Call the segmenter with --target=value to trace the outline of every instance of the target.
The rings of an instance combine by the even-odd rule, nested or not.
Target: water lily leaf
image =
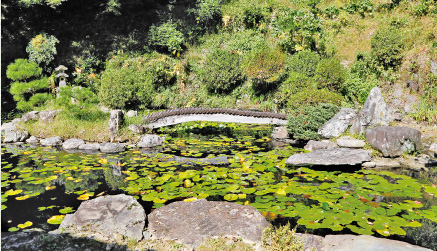
[[[224,199],[228,201],[233,201],[238,199],[239,198],[237,194],[228,194],[224,196]]]
[[[422,224],[416,221],[412,221],[408,223],[407,226],[412,227],[420,227],[421,225]]]
[[[64,208],[59,210],[60,213],[62,214],[66,214],[76,211],[71,207],[64,207]]]
[[[154,198],[153,202],[156,203],[161,204],[166,202],[168,200],[158,198]]]
[[[185,202],[190,202],[195,201],[198,199],[194,197],[193,198],[189,198],[182,200]]]
[[[51,217],[47,220],[47,223],[57,225],[61,224],[61,223],[63,220],[65,216],[66,215],[55,215]]]
[[[57,187],[55,186],[47,186],[46,185],[45,190],[53,190]]]
[[[16,227],[12,227],[8,229],[8,232],[14,232],[19,230],[20,229]]]
[[[29,221],[25,222],[24,224],[20,224],[19,223],[18,228],[21,228],[22,229],[33,225],[33,223]]]
[[[22,196],[14,198],[17,200],[25,200],[29,198],[31,196],[27,195]]]
[[[18,190],[9,190],[5,192],[5,195],[8,196],[16,195],[21,193],[22,192],[24,191],[20,189]]]
[[[3,210],[7,208],[8,207],[2,204],[1,206],[1,210]]]
[[[90,196],[87,192],[86,194],[83,194],[81,195],[76,199],[81,200],[88,200]]]

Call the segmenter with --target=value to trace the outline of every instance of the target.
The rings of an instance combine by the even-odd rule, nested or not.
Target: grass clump
[[[295,236],[295,230],[290,230],[290,222],[286,225],[278,228],[272,227],[266,228],[263,233],[263,247],[265,251],[299,251],[304,250],[304,243],[299,237]]]

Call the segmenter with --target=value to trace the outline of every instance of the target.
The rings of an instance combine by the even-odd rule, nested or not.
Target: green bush
[[[287,100],[287,107],[291,109],[296,109],[301,106],[306,105],[317,105],[323,103],[329,103],[337,105],[340,105],[344,99],[342,95],[336,92],[331,91],[325,88],[319,89],[311,86],[301,90],[290,96]]]
[[[133,57],[123,54],[115,56],[106,63],[106,69],[102,74],[100,80],[100,88],[98,96],[101,103],[112,108],[144,108],[149,105],[157,90],[169,84],[174,80],[173,63],[172,59],[157,53],[153,54]]]
[[[287,130],[290,135],[295,139],[303,139],[307,140],[314,139],[318,139],[321,137],[317,133],[318,129],[327,121],[333,117],[339,109],[339,107],[335,105],[331,104],[320,104],[316,106],[305,105],[295,110],[291,110],[288,117]]]
[[[361,52],[357,54],[357,58],[356,59],[351,66],[351,73],[356,74],[360,77],[360,78],[365,79],[369,77],[374,77],[372,76],[378,73],[378,72],[375,60],[372,57],[370,53],[362,52]]]
[[[221,24],[222,18],[222,13],[220,3],[221,5],[222,0],[198,0],[197,5],[197,9],[195,10],[197,18],[197,22],[200,27],[209,31],[215,31],[220,24]]]
[[[42,64],[46,71],[50,71],[49,65],[54,59],[54,55],[57,55],[56,45],[60,41],[54,36],[43,33],[38,35],[31,39],[26,48],[26,51],[29,55],[29,60],[37,63]]]
[[[295,230],[290,230],[290,222],[284,226],[280,226],[279,228],[271,227],[266,228],[263,232],[262,239],[263,243],[263,247],[265,251],[303,251],[305,246],[303,241],[295,235]]]
[[[216,93],[228,93],[244,80],[244,76],[241,72],[240,65],[241,58],[239,54],[230,52],[230,51],[222,49],[215,49],[209,54],[207,56],[198,71],[199,80],[206,86],[209,92]]]
[[[357,101],[358,103],[363,104],[366,100],[372,88],[378,86],[378,79],[374,78],[368,78],[370,80],[362,79],[359,74],[355,73],[350,73],[342,85],[342,92],[347,100],[351,102]]]
[[[272,82],[278,80],[281,75],[282,75],[285,63],[286,55],[279,50],[275,48],[265,45],[250,52],[245,56],[243,61],[242,66],[243,71],[247,77],[258,80],[262,82]]]
[[[148,36],[150,45],[155,47],[161,50],[165,50],[174,54],[175,54],[179,51],[182,51],[182,46],[184,42],[184,35],[177,28],[177,24],[170,20],[157,26],[154,25],[150,28]]]
[[[243,17],[243,21],[245,25],[247,28],[251,28],[255,27],[261,23],[264,19],[263,10],[261,7],[253,5],[249,6],[244,9]]]
[[[30,62],[26,59],[16,59],[13,64],[8,65],[6,73],[7,77],[13,81],[28,81],[26,80],[33,78],[38,77],[42,74],[42,70],[38,65],[38,64],[34,62]]]
[[[332,90],[339,90],[344,80],[345,75],[345,71],[343,66],[341,65],[339,61],[333,58],[323,58],[318,64],[315,73],[315,78],[321,87],[324,88],[326,87]]]
[[[262,47],[266,45],[266,41],[264,37],[260,32],[252,30],[244,30],[244,31],[233,33],[228,33],[224,36],[220,34],[225,39],[223,43],[227,49],[231,51],[235,51],[242,54],[243,56],[247,53]]]
[[[98,120],[108,117],[104,112],[95,109],[96,103],[97,105],[99,101],[97,95],[88,88],[77,86],[67,86],[60,89],[60,97],[55,101],[60,105],[66,108],[67,112],[76,119],[90,121]]]
[[[371,52],[372,56],[376,61],[379,65],[383,66],[385,70],[392,68],[396,69],[402,62],[404,46],[404,38],[401,32],[397,28],[390,26],[380,26],[377,30],[371,39]]]
[[[301,51],[291,56],[287,61],[286,70],[289,71],[302,73],[309,77],[310,77],[314,76],[317,66],[320,60],[320,56],[316,52],[308,51]]]
[[[282,108],[286,106],[290,97],[309,85],[311,85],[313,80],[306,75],[302,73],[296,72],[290,72],[287,78],[284,82],[280,84],[274,95],[274,101],[279,108]]]

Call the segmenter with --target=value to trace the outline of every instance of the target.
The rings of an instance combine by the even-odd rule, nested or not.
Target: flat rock
[[[17,129],[13,130],[6,130],[4,134],[5,136],[3,142],[6,143],[22,142],[26,140],[30,136],[28,132]]]
[[[155,210],[148,216],[148,232],[152,234],[154,238],[160,238],[180,241],[186,245],[195,248],[206,238],[223,237],[227,236],[241,238],[247,242],[261,244],[262,232],[269,224],[261,213],[252,206],[226,202],[215,202],[202,199],[191,202],[175,202]]]
[[[98,143],[85,143],[87,144],[83,144],[78,147],[79,150],[88,150],[99,151],[100,149],[100,144]]]
[[[336,144],[341,147],[354,148],[363,148],[365,145],[365,141],[351,138],[342,138],[344,137],[337,139]]]
[[[144,131],[144,127],[142,125],[136,124],[133,124],[129,125],[128,129],[135,133],[140,134],[142,134]]]
[[[322,149],[307,153],[294,154],[287,159],[285,163],[291,165],[297,166],[316,165],[322,165],[326,166],[337,165],[357,165],[371,160],[370,151],[361,149],[341,148],[337,148],[335,149]]]
[[[61,137],[57,136],[55,137],[46,138],[41,140],[40,139],[40,144],[44,146],[57,146],[62,145],[62,141]]]
[[[10,122],[2,124],[1,129],[1,133],[6,133],[4,132],[9,131],[16,130],[17,128],[18,123],[22,121],[20,120],[22,119],[18,118],[16,119],[15,119]]]
[[[70,138],[72,139],[67,139],[62,145],[62,147],[66,150],[74,149],[78,149],[79,147],[80,146],[84,144],[84,141],[82,139]]]
[[[106,153],[112,153],[121,152],[125,150],[125,145],[118,143],[101,143],[100,146],[100,151]]]
[[[29,112],[23,115],[21,119],[22,122],[26,122],[30,120],[38,120],[39,118],[39,111],[33,111]]]
[[[383,156],[388,157],[396,157],[401,155],[404,153],[411,153],[418,150],[422,150],[421,138],[421,134],[418,130],[406,127],[380,126],[366,131],[366,139],[368,143],[382,152]]]
[[[372,168],[376,167],[376,163],[373,161],[369,161],[371,162],[364,162],[362,165],[363,168]]]
[[[26,143],[31,144],[38,144],[39,142],[38,138],[34,137],[36,136],[32,136],[26,140]]]
[[[39,114],[39,119],[44,122],[52,122],[55,117],[61,110],[44,110],[46,111],[41,111]]]
[[[377,87],[374,87],[370,92],[366,101],[362,108],[354,120],[350,129],[350,134],[360,134],[364,133],[368,126],[386,126],[394,119],[390,115],[386,104],[382,96],[381,90]]]
[[[287,126],[278,126],[280,127],[275,127],[273,131],[272,130],[271,138],[276,139],[288,139],[289,137],[286,127]]]
[[[329,251],[336,251],[340,250],[345,251],[407,251],[420,251],[431,250],[417,246],[404,242],[375,237],[367,235],[327,235],[324,239],[324,244],[322,250]]]
[[[372,160],[375,164],[375,168],[380,169],[387,169],[400,168],[402,165],[398,159],[385,158],[381,157],[376,157]]]
[[[318,130],[318,134],[326,138],[337,137],[347,130],[348,127],[356,116],[356,112],[353,109],[349,108],[341,108],[341,109],[334,117],[329,120]]]
[[[295,233],[295,235],[301,239],[304,243],[304,245],[303,250],[308,251],[321,251],[323,247],[325,238],[321,236],[310,234]]]
[[[137,146],[142,148],[147,147],[147,148],[152,147],[154,147],[162,144],[165,139],[165,138],[160,136],[151,134],[146,134],[148,135],[143,136]]]
[[[304,149],[309,151],[313,151],[321,149],[331,149],[338,148],[337,144],[328,140],[324,140],[320,141],[310,140],[304,147]]]
[[[126,114],[127,117],[133,117],[137,116],[138,112],[133,110],[129,110]]]
[[[108,241],[120,240],[124,238],[133,239],[137,241],[141,240],[143,229],[145,225],[146,215],[142,206],[138,203],[136,199],[131,196],[122,194],[118,195],[110,195],[96,198],[82,203],[74,214],[67,214],[57,230],[51,233],[59,233],[66,232],[78,236],[83,235],[104,241]]]

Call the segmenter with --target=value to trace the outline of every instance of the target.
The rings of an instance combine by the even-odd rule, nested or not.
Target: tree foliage
[[[30,79],[33,78],[38,77],[42,74],[42,70],[38,65],[38,64],[34,62],[30,62],[26,59],[16,59],[12,64],[8,65],[6,73],[7,77],[13,81],[22,81],[26,82]]]
[[[49,65],[53,60],[55,55],[57,54],[56,45],[60,41],[54,36],[43,33],[38,35],[31,39],[26,48],[26,51],[29,55],[29,60],[43,65],[47,70]]]

